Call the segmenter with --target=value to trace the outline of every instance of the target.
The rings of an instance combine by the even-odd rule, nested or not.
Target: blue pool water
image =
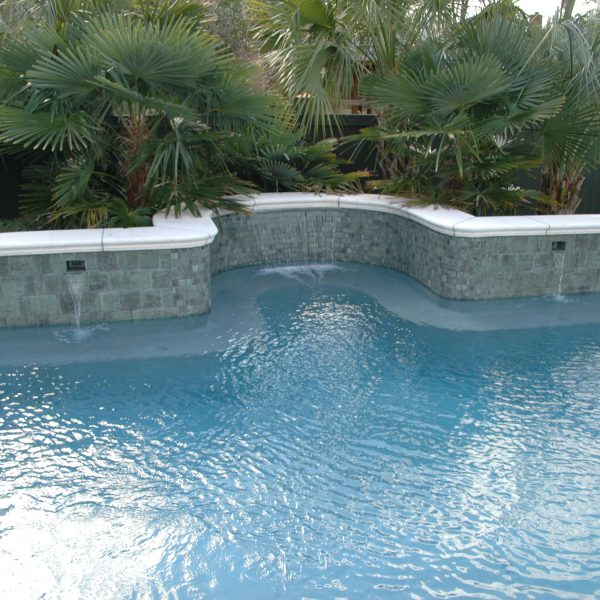
[[[0,332],[0,597],[13,599],[274,598],[600,598],[600,296],[584,296],[559,302],[552,298],[471,303],[442,301],[408,278],[389,270],[356,265],[328,265],[317,267],[237,270],[214,277],[214,312],[199,318],[88,327],[77,332],[65,327]]]

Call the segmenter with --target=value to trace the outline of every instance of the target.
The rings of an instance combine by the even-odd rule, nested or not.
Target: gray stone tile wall
[[[73,324],[75,316],[73,299],[69,290],[69,277],[83,277],[83,287],[81,302],[81,323],[182,316],[207,312],[210,307],[210,251],[208,246],[189,249],[129,251],[0,257],[0,326]],[[80,274],[66,273],[66,262],[70,260],[85,260],[86,271]]]
[[[311,209],[260,212],[252,216],[226,215],[221,218],[221,231],[210,246],[182,249],[0,257],[0,326],[70,324],[74,323],[74,304],[69,290],[66,260],[85,260],[84,289],[81,301],[81,323],[194,315],[210,310],[210,275],[221,271],[249,265],[271,265],[347,261],[386,266],[411,275],[440,296],[457,299],[474,299],[548,295],[558,291],[556,258],[564,258],[563,293],[600,292],[600,235],[580,234],[557,237],[547,236],[465,238],[443,235],[397,215],[359,210]],[[566,249],[563,255],[551,251],[553,241],[565,241]]]
[[[600,292],[600,235],[526,236],[474,238],[455,237],[435,232],[419,224],[396,215],[360,210],[309,209],[303,210],[260,212],[253,216],[227,215],[222,218],[221,231],[211,246],[211,273],[249,265],[269,265],[337,261],[349,261],[386,266],[410,275],[441,296],[456,299],[475,299],[551,295],[558,291],[558,277],[555,259],[561,256],[552,252],[552,241],[566,241],[562,292],[567,293]]]

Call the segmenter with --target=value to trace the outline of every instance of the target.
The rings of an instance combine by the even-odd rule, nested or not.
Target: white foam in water
[[[76,343],[81,343],[88,340],[98,331],[108,331],[109,327],[105,324],[96,325],[85,327],[79,327],[58,330],[53,333],[57,341],[69,344]]]
[[[344,271],[344,268],[333,264],[304,264],[300,265],[275,267],[263,268],[258,271],[257,276],[264,276],[279,275],[291,279],[302,281],[303,277],[311,279],[322,279],[325,274],[332,271]]]

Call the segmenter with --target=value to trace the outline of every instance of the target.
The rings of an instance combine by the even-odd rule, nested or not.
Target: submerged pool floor
[[[191,319],[68,328],[16,329],[0,333],[0,597],[13,599],[280,598],[600,598],[600,297],[461,303],[440,300],[406,277],[389,270],[357,265],[328,265],[298,268],[244,269],[215,276],[212,314]]]

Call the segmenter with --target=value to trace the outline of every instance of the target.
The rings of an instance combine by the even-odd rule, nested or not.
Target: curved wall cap
[[[256,212],[328,208],[368,210],[400,215],[440,233],[457,237],[479,238],[483,237],[584,234],[600,234],[600,215],[571,215],[476,217],[456,209],[432,205],[414,206],[409,198],[369,194],[350,195],[318,194],[299,192],[267,193],[252,196],[232,196],[251,211]],[[177,218],[172,211],[168,216],[164,211],[153,216],[153,227],[20,232],[0,233],[0,256],[113,251],[191,248],[210,244],[218,233],[209,210],[201,208],[201,217],[194,217],[186,210]]]
[[[0,256],[47,254],[81,252],[102,252],[102,241],[103,229],[95,230],[63,230],[41,231],[13,232],[0,234]]]
[[[218,231],[211,217],[210,211],[203,209],[200,217],[195,217],[184,210],[179,218],[171,212],[168,216],[163,212],[153,215],[153,227],[119,228],[18,232],[4,233],[0,234],[0,256],[9,256],[92,252],[189,248],[203,246],[212,242]]]
[[[370,194],[344,195],[293,193],[266,193],[245,199],[247,206],[256,212],[271,210],[279,210],[321,208],[338,208],[368,210],[401,215],[438,232],[457,237],[483,237],[582,234],[587,233],[596,234],[600,233],[600,215],[501,216],[495,217],[476,217],[460,210],[436,205],[415,206],[411,198]],[[237,196],[239,200],[244,201],[243,197]]]

